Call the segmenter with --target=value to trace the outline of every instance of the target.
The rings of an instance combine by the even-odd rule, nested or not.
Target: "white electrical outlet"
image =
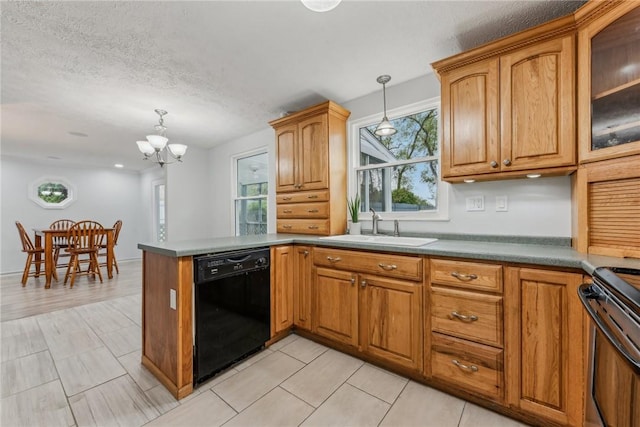
[[[174,310],[176,310],[177,298],[175,289],[170,289],[170,308]]]
[[[485,210],[484,205],[484,196],[472,196],[470,197],[466,197],[466,211],[483,211]]]
[[[502,196],[496,196],[495,201],[495,208],[496,212],[504,212],[508,211],[508,199],[506,195]]]

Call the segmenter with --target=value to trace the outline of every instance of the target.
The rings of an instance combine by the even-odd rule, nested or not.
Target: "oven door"
[[[638,323],[621,301],[597,283],[581,285],[579,292],[580,297],[590,316],[591,326],[591,339],[589,355],[589,371],[585,413],[585,425],[590,427],[611,426],[640,427],[640,333]]]

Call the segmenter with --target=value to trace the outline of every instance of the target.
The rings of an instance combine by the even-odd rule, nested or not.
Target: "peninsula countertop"
[[[350,242],[325,239],[316,235],[274,234],[212,238],[154,243],[138,243],[138,249],[170,257],[197,256],[251,248],[266,247],[285,244],[301,244],[352,249],[461,258],[581,269],[590,274],[598,266],[610,266],[640,269],[640,259],[630,259],[586,254],[577,252],[568,245],[569,239],[536,237],[452,235],[430,236],[439,238],[435,242],[422,246],[415,247],[384,245],[366,242]]]

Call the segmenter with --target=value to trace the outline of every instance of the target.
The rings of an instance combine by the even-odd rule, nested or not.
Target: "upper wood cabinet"
[[[539,172],[547,174],[568,174],[576,168],[575,127],[575,38],[572,19],[565,18],[432,64],[441,79],[442,94],[441,98],[443,127],[442,134],[442,173],[445,180],[455,182],[471,179],[483,180],[522,177],[531,172]]]
[[[350,113],[335,103],[328,101],[271,122],[276,134],[275,147],[277,222],[277,232],[284,232],[326,235],[344,233],[346,226],[346,186],[347,178],[346,121]]]
[[[578,37],[578,69],[580,77],[578,81],[578,130],[580,162],[587,162],[631,155],[640,153],[640,65],[640,1],[614,1],[612,2],[591,2],[576,12],[576,20],[579,26]]]

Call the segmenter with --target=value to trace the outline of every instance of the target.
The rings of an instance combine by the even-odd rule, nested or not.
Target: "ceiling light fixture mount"
[[[376,128],[374,133],[378,136],[390,136],[396,133],[397,131],[390,122],[387,117],[386,108],[386,85],[392,78],[388,75],[382,75],[377,78],[377,82],[383,85],[383,101],[384,115],[382,120],[380,124]]]
[[[315,12],[326,12],[331,10],[338,6],[341,0],[301,0],[304,6],[311,10]]]
[[[168,114],[167,111],[160,109],[153,110],[159,115],[159,123],[153,127],[157,135],[146,135],[147,141],[137,141],[138,148],[144,155],[144,160],[150,159],[162,167],[166,164],[170,164],[176,162],[182,162],[182,158],[187,151],[187,145],[181,144],[167,144],[168,140],[166,137],[166,128],[164,125],[164,115]],[[174,159],[176,160],[169,160],[169,156]]]

